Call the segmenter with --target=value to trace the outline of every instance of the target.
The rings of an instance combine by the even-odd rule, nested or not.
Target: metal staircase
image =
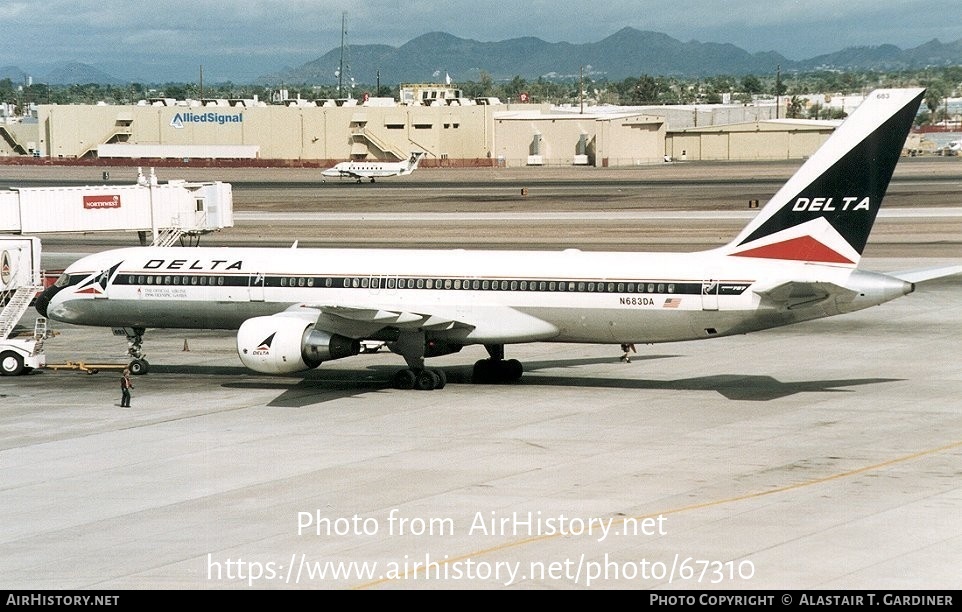
[[[167,247],[173,246],[178,243],[182,246],[197,246],[199,243],[200,235],[206,231],[207,216],[206,212],[199,212],[194,214],[193,229],[185,229],[180,216],[172,217],[169,227],[160,228],[156,238],[150,246]]]
[[[95,140],[85,149],[80,152],[77,156],[79,158],[90,156],[96,152],[96,148],[101,144],[122,143],[127,143],[133,132],[131,127],[132,119],[118,117],[114,125],[104,138],[99,141]]]
[[[26,312],[30,306],[33,296],[43,287],[29,286],[21,286],[6,295],[7,300],[0,315],[0,340],[4,340],[8,338],[15,326]]]
[[[45,366],[44,341],[48,337],[47,320],[43,317],[37,317],[34,326],[33,337],[25,337],[15,328],[30,306],[37,293],[43,290],[45,274],[39,267],[39,238],[24,239],[9,239],[19,248],[4,250],[0,260],[3,288],[0,293],[0,375],[7,376],[20,375]],[[30,245],[26,249],[22,244],[16,245],[22,240],[30,240]]]
[[[185,233],[184,230],[179,227],[169,227],[167,228],[163,228],[158,234],[156,239],[152,242],[151,246],[167,247],[172,246],[180,240],[181,236]]]
[[[360,142],[366,141],[366,144],[373,145],[380,151],[394,155],[397,159],[402,161],[408,158],[408,154],[393,146],[387,143],[366,127],[360,127],[354,129],[351,135],[353,142]]]
[[[0,126],[0,135],[6,142],[13,152],[17,154],[24,155],[28,154],[27,150],[17,141],[16,136],[12,133],[4,126]]]

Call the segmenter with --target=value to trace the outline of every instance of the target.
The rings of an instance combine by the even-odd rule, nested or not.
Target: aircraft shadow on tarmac
[[[508,384],[523,386],[584,387],[630,390],[663,390],[685,392],[715,391],[730,400],[753,401],[770,401],[802,393],[849,393],[854,391],[843,388],[898,381],[902,379],[882,378],[860,378],[782,382],[770,376],[747,374],[725,374],[668,380],[650,380],[618,377],[619,370],[633,365],[614,363],[612,358],[592,358],[525,362],[526,373],[520,382]],[[391,388],[391,380],[398,366],[370,366],[363,371],[351,370],[317,369],[293,384],[283,381],[240,381],[224,383],[224,388],[241,389],[282,389],[281,394],[266,405],[273,407],[302,407],[342,398]],[[611,378],[594,376],[586,377],[539,374],[540,370],[602,364],[612,364]],[[471,384],[472,365],[444,367],[448,385]],[[632,364],[648,360],[671,358],[675,355],[653,355],[633,358]],[[235,368],[217,368],[223,370]]]

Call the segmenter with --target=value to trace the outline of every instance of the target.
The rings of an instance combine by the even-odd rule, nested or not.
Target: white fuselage
[[[401,162],[397,163],[363,162],[340,162],[333,167],[323,171],[322,175],[326,177],[382,178],[387,177],[398,176],[406,173],[408,168],[407,163]]]
[[[712,251],[682,254],[658,253],[399,250],[134,247],[87,256],[65,270],[73,284],[55,294],[46,309],[52,319],[78,324],[116,327],[237,329],[248,318],[301,309],[340,319],[339,308],[351,324],[335,321],[334,325],[355,330],[354,337],[365,337],[367,329],[379,329],[394,316],[401,326],[415,313],[429,313],[418,326],[431,337],[465,344],[540,341],[607,343],[616,342],[654,343],[730,335],[851,311],[892,299],[912,290],[900,282],[880,290],[862,290],[861,284],[875,285],[871,274],[848,267],[725,256]],[[787,282],[828,283],[862,292],[854,298],[821,300],[797,309],[765,302],[764,292]],[[82,282],[116,267],[107,283]]]

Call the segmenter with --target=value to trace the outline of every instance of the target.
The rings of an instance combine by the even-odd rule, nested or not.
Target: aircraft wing
[[[476,307],[469,309],[435,307],[410,309],[387,306],[380,308],[360,306],[325,304],[303,304],[294,308],[309,309],[317,313],[315,327],[333,333],[355,338],[370,337],[383,329],[390,328],[410,331],[445,332],[462,338],[467,342],[515,342],[550,339],[560,332],[554,325],[510,307],[497,305]]]
[[[467,333],[472,329],[470,325],[446,317],[397,309],[382,309],[363,306],[353,306],[326,304],[297,304],[281,314],[296,316],[313,320],[316,328],[353,338],[367,338],[386,328],[436,330],[446,330],[462,327]]]
[[[764,290],[756,290],[755,293],[761,297],[763,303],[777,308],[790,310],[815,305],[829,299],[840,298],[844,301],[849,301],[858,295],[858,292],[832,283],[824,282],[813,282],[789,281]]]
[[[353,171],[335,167],[322,171],[322,176],[329,177],[349,177],[357,179],[364,178],[365,176]]]

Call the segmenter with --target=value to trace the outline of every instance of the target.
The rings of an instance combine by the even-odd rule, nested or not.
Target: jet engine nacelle
[[[360,352],[360,341],[351,338],[314,329],[313,322],[297,317],[275,315],[251,318],[242,323],[237,334],[237,353],[245,367],[258,372],[272,374],[287,374],[314,368],[323,362],[355,355]]]

